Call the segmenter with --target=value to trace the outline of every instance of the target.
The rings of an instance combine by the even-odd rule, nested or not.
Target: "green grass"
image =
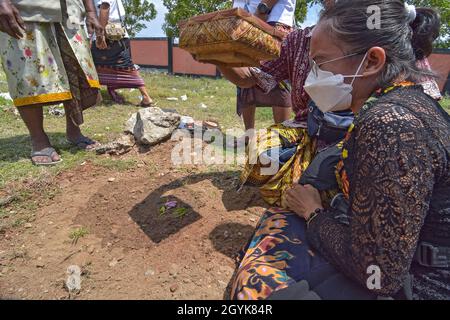
[[[75,245],[77,242],[77,241],[88,234],[89,234],[89,231],[84,227],[80,227],[70,232],[69,237]]]
[[[94,154],[77,150],[69,145],[65,139],[65,123],[64,118],[56,117],[49,114],[44,107],[45,117],[44,121],[46,130],[54,147],[59,151],[63,159],[63,163],[55,167],[45,168],[33,166],[29,160],[30,148],[30,141],[26,127],[19,117],[12,112],[11,102],[0,101],[0,190],[11,182],[16,182],[25,179],[38,177],[44,173],[57,174],[75,167],[87,160],[112,169],[126,170],[136,164],[131,160],[124,160],[98,157]],[[158,107],[177,110],[180,114],[189,115],[199,120],[211,119],[219,122],[223,129],[234,128],[243,128],[242,121],[235,115],[235,87],[225,80],[171,76],[164,74],[143,73],[148,90]],[[123,130],[125,121],[140,108],[131,105],[138,103],[140,95],[138,90],[120,90],[130,105],[115,105],[103,91],[104,100],[102,104],[85,112],[85,122],[82,127],[83,133],[103,143],[110,141],[119,136]],[[265,108],[257,110],[257,121],[259,128],[271,124],[271,110]],[[0,92],[7,92],[4,75],[0,72]],[[175,102],[166,100],[170,97],[176,97],[180,100]],[[179,98],[183,95],[188,95],[188,100],[184,102]],[[206,104],[209,108],[203,109],[198,106],[202,103]]]
[[[78,150],[69,145],[65,138],[65,118],[48,115],[48,108],[44,108],[44,125],[51,142],[63,159],[62,163],[53,167],[35,167],[29,159],[31,146],[27,130],[21,118],[17,115],[11,101],[0,98],[0,201],[11,195],[15,199],[0,207],[0,231],[10,226],[19,227],[33,219],[33,212],[47,200],[51,200],[59,191],[56,181],[58,174],[76,168],[86,162],[115,171],[125,171],[137,167],[137,161],[129,157],[120,157],[98,156],[93,153]],[[175,76],[159,73],[141,72],[149,92],[159,108],[175,109],[179,114],[192,116],[195,120],[216,120],[224,130],[232,128],[243,128],[242,120],[236,115],[236,87],[224,79],[198,78]],[[140,102],[140,94],[138,90],[118,90],[127,99],[128,105],[118,105],[113,103],[106,92],[102,90],[103,102],[98,106],[84,112],[85,122],[82,126],[83,133],[103,143],[112,141],[122,133],[125,121],[140,108],[135,106]],[[257,109],[256,122],[260,128],[270,125],[272,121],[271,109]],[[0,69],[0,92],[8,92],[5,74]],[[167,101],[168,97],[178,97],[178,101]],[[180,101],[182,95],[187,95],[188,101]],[[206,110],[199,107],[201,103],[207,105]],[[180,211],[179,216],[185,215]]]
[[[15,195],[15,200],[11,203],[0,208],[0,217],[9,214],[11,207],[15,210],[19,208],[25,211],[31,211],[38,205],[31,200],[37,194],[50,200],[58,191],[54,186],[54,179],[59,173],[76,168],[86,161],[111,170],[125,171],[136,166],[137,161],[128,157],[116,157],[98,156],[92,153],[77,150],[69,145],[65,138],[65,117],[56,117],[48,114],[48,109],[44,107],[45,117],[44,121],[46,130],[54,147],[60,152],[63,162],[57,166],[48,168],[33,166],[29,160],[30,150],[30,141],[27,130],[22,120],[13,112],[14,108],[11,102],[0,98],[0,201],[3,195]],[[192,116],[195,120],[216,120],[224,130],[231,129],[243,129],[242,121],[236,114],[236,87],[224,79],[198,78],[179,76],[172,76],[162,73],[141,72],[148,90],[158,107],[168,109],[175,109],[179,114]],[[133,105],[139,103],[140,95],[138,90],[120,90],[129,104],[125,105],[114,104],[103,90],[104,101],[98,106],[84,112],[85,122],[82,127],[83,133],[103,143],[113,140],[122,133],[125,121],[140,108]],[[258,128],[266,127],[272,123],[272,113],[270,108],[258,108],[256,115],[256,123]],[[4,73],[0,72],[0,92],[8,92],[6,80]],[[448,97],[442,101],[442,105],[450,112],[450,98]],[[176,97],[179,101],[167,101],[168,97]],[[180,101],[182,95],[187,95],[188,101]],[[199,107],[201,103],[207,105],[206,110]]]
[[[174,215],[179,218],[182,218],[188,214],[188,210],[187,208],[181,207],[182,208],[178,208],[174,211]]]
[[[239,128],[243,128],[242,121],[236,114],[236,87],[226,80],[222,79],[196,78],[180,76],[172,76],[161,74],[144,73],[145,80],[150,93],[157,103],[158,107],[176,109],[180,114],[192,116],[195,119],[204,120],[208,119],[218,121],[223,129]],[[271,124],[272,118],[272,113],[270,109],[266,108],[257,109],[256,122],[261,128]],[[180,101],[167,101],[168,97],[177,97]],[[183,95],[187,95],[188,100],[184,102],[179,98]],[[198,106],[202,103],[206,104],[208,109],[203,109]]]
[[[450,113],[450,96],[446,96],[441,102],[441,104],[446,111]]]

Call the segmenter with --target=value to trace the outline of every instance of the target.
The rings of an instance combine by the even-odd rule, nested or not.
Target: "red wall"
[[[434,72],[436,72],[440,78],[439,79],[438,81],[441,91],[443,90],[445,83],[450,72],[450,54],[438,53],[434,53],[429,57],[429,61]]]
[[[177,47],[173,47],[173,72],[175,73],[186,74],[201,75],[216,76],[216,65],[200,63],[194,60],[191,55],[186,51]]]
[[[168,43],[167,39],[161,38],[154,39],[135,39],[131,40],[131,49],[133,62],[139,65],[168,68],[169,61],[168,58]],[[202,64],[195,61],[189,53],[173,45],[173,72],[180,74],[200,75],[209,76],[216,76],[216,66],[209,64]]]
[[[132,54],[133,62],[139,65],[157,66],[166,67],[168,66],[168,44],[167,40],[131,40],[131,50]]]

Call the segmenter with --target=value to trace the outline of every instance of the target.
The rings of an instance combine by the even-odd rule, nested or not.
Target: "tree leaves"
[[[124,7],[126,12],[124,22],[127,30],[131,38],[135,37],[140,31],[146,27],[145,23],[152,20],[156,18],[157,12],[153,3],[151,3],[147,0],[123,0]]]

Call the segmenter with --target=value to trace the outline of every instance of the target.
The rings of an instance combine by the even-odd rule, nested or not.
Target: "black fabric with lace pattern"
[[[413,291],[414,299],[450,299],[450,270],[420,266],[412,260],[419,241],[428,241],[437,245],[450,246],[450,117],[435,100],[425,94],[420,86],[396,88],[382,96],[374,103],[362,109],[355,120],[355,129],[346,146],[350,154],[344,163],[350,182],[350,226],[341,224],[333,218],[333,212],[323,212],[311,222],[308,232],[309,243],[321,254],[341,271],[365,287],[369,275],[366,270],[373,264],[381,269],[381,288],[374,291],[380,295],[395,295],[401,288],[406,275],[410,272],[414,276]]]

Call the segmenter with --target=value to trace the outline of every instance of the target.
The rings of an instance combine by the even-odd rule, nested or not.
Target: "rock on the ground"
[[[171,264],[169,268],[169,275],[173,276],[177,276],[179,272],[179,266],[175,264]]]
[[[8,197],[0,198],[0,207],[5,206],[12,202],[16,199],[16,196],[6,196]]]
[[[170,286],[170,291],[173,293],[179,289],[179,285],[178,284],[174,284]]]
[[[155,271],[153,269],[149,268],[145,273],[145,276],[151,276],[155,275]]]
[[[4,92],[6,93],[0,93],[0,97],[6,100],[11,101],[13,100],[8,92]]]
[[[137,142],[144,145],[155,145],[169,138],[174,130],[177,129],[180,122],[180,115],[172,112],[165,112],[157,107],[152,107],[141,109],[135,114],[133,114],[126,124],[125,132],[133,134]]]
[[[99,154],[122,155],[130,151],[136,143],[134,137],[129,134],[125,134],[121,136],[121,137],[114,141],[107,144],[101,145],[100,146],[96,148],[96,153]]]
[[[113,259],[109,264],[110,267],[115,267],[118,263],[117,259]]]
[[[71,292],[76,292],[81,290],[81,268],[77,265],[72,265],[67,268],[68,279],[65,282],[65,286],[68,291]]]
[[[65,110],[62,104],[61,105],[55,106],[50,106],[48,109],[48,113],[51,115],[60,117],[65,116]]]

